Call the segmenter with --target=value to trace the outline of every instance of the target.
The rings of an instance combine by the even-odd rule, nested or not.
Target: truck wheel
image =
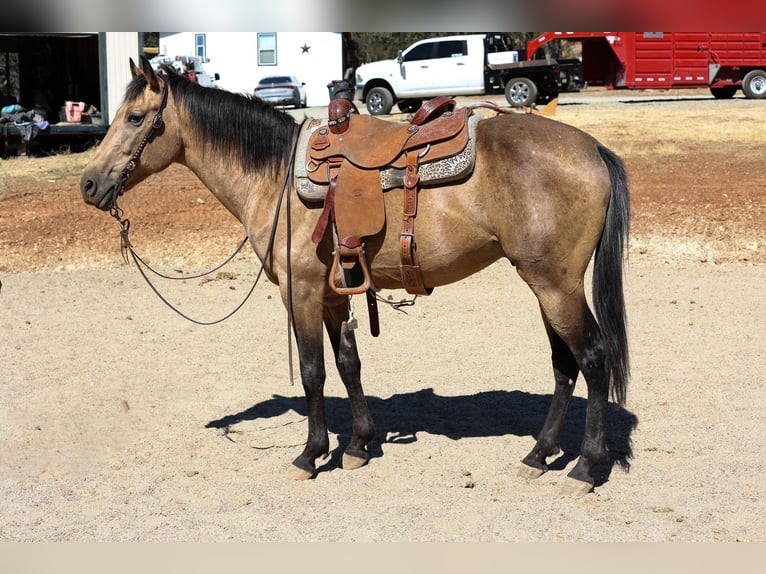
[[[510,80],[506,83],[505,90],[506,99],[512,107],[529,107],[534,103],[537,97],[537,86],[530,79],[523,77],[517,77]]]
[[[755,69],[757,70],[752,70],[745,75],[742,84],[742,90],[747,98],[756,99],[763,99],[766,95],[766,71]]]
[[[715,99],[732,99],[737,90],[737,86],[721,86],[723,87],[710,88],[710,90]]]
[[[379,115],[389,114],[393,105],[393,97],[390,91],[383,87],[375,87],[370,90],[366,99],[366,106],[369,113],[374,116]]]
[[[402,100],[397,103],[397,106],[402,113],[414,113],[419,109],[422,104],[422,100],[418,99],[408,99],[406,100]]]

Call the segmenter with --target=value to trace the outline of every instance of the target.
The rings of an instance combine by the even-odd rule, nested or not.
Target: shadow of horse
[[[429,388],[415,392],[399,394],[383,399],[373,396],[367,397],[369,407],[376,424],[377,436],[369,445],[370,458],[383,457],[382,445],[388,443],[409,443],[417,441],[418,433],[441,435],[454,440],[479,437],[497,437],[508,435],[535,437],[535,433],[542,428],[552,395],[541,395],[518,391],[486,391],[471,395],[441,396]],[[639,420],[632,412],[610,403],[607,432],[608,461],[594,472],[595,487],[608,481],[613,467],[618,466],[628,473],[633,456],[631,436]],[[242,422],[276,417],[292,411],[302,416],[308,415],[304,396],[288,397],[274,394],[271,399],[259,403],[239,413],[230,414],[206,424],[206,428],[226,428]],[[578,397],[572,397],[562,435],[561,454],[548,465],[550,470],[562,470],[578,456],[585,424],[586,400]],[[338,436],[339,445],[331,454],[328,462],[318,469],[320,472],[339,467],[342,454],[350,439],[349,431],[352,421],[347,399],[338,397],[326,397],[327,417],[330,431]]]

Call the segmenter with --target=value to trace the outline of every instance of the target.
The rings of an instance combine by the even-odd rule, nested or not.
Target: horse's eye
[[[127,121],[136,126],[141,125],[144,119],[144,116],[136,113],[130,113],[127,117]]]

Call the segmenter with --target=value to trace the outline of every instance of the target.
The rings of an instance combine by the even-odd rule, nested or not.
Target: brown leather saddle
[[[354,109],[331,102],[328,125],[322,126],[311,134],[306,152],[307,159],[306,168],[308,178],[315,183],[329,186],[324,199],[324,209],[312,236],[314,242],[319,244],[329,226],[334,226],[336,246],[329,284],[338,294],[364,294],[371,286],[370,262],[366,259],[364,238],[378,234],[387,223],[381,183],[381,170],[393,168],[403,170],[402,184],[404,196],[400,243],[400,266],[404,288],[411,294],[428,294],[433,290],[425,287],[417,256],[414,223],[417,212],[420,166],[459,154],[465,149],[469,139],[467,119],[471,112],[469,108],[455,109],[454,99],[439,97],[424,103],[409,123],[394,122],[356,113]],[[337,286],[334,279],[338,269],[351,270],[358,265],[361,270],[361,284]]]

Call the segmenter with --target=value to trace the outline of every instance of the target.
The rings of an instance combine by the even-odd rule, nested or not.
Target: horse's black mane
[[[178,74],[168,66],[162,66],[162,72],[177,105],[186,110],[199,138],[211,147],[211,152],[219,154],[240,165],[248,173],[257,173],[268,167],[275,175],[282,165],[286,164],[292,151],[290,146],[296,122],[289,114],[277,110],[253,96],[233,93],[222,89],[203,87]],[[133,79],[125,92],[125,101],[136,99],[146,86],[146,80],[142,74]]]

